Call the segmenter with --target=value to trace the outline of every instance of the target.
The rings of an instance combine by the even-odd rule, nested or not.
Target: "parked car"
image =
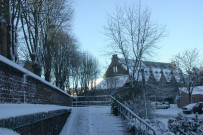
[[[170,107],[170,104],[167,102],[156,102],[156,109],[166,109]]]
[[[170,105],[168,101],[163,101],[162,104],[165,104],[169,109],[170,107]]]
[[[201,114],[203,111],[203,102],[200,102],[196,103],[196,104],[193,108],[193,110],[192,108],[193,113],[197,113]]]
[[[182,109],[183,113],[187,114],[191,114],[193,109],[193,107],[198,103],[191,103],[193,104],[189,104],[183,107]]]
[[[189,104],[182,108],[183,113],[189,114],[194,113],[199,113],[199,114],[203,113],[203,102],[197,102],[199,103],[195,103]]]

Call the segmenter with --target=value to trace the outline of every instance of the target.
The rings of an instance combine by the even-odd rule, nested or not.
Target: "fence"
[[[81,96],[73,97],[72,107],[73,106],[81,106],[96,105],[110,105],[111,101],[111,97],[108,95],[102,95],[100,96]]]
[[[139,134],[148,135],[146,134],[152,135],[156,135],[156,133],[154,129],[147,123],[137,115],[131,110],[125,106],[117,100],[112,96],[110,96],[113,101],[114,101],[116,109],[118,110],[118,115],[122,116],[123,118],[133,122],[134,126],[135,124],[136,132],[139,132]]]

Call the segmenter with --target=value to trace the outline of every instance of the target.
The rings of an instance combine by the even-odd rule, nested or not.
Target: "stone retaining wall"
[[[70,106],[72,105],[72,97],[68,94],[66,93],[62,90],[54,86],[48,82],[47,82],[41,78],[25,69],[7,59],[0,55],[0,103],[21,103],[42,104],[52,104]]]
[[[8,128],[13,130],[21,134],[22,135],[56,135],[60,133],[67,119],[70,114],[71,110],[63,109],[59,110],[53,111],[39,113],[35,114],[19,116],[0,120],[0,127]]]

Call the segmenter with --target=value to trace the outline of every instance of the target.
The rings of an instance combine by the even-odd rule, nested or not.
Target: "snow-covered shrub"
[[[169,131],[168,130],[162,122],[157,120],[146,120],[147,123],[150,124],[153,129],[155,129],[157,135],[173,135],[175,134]]]
[[[134,118],[128,121],[126,121],[126,125],[127,129],[131,132],[134,132],[137,124],[136,123],[135,119]]]
[[[142,99],[142,97],[143,96],[139,95],[137,97],[131,100],[129,100],[125,102],[124,103],[124,104],[139,116],[140,116],[140,117],[145,119],[147,113],[147,118],[151,118],[152,117],[152,113],[151,113],[153,110],[153,108],[150,101],[148,99],[146,102],[146,107],[145,109],[145,104]]]
[[[140,122],[134,118],[129,120],[127,122],[127,119],[125,123],[127,123],[125,125],[128,130],[129,131],[134,134],[145,134],[147,132],[145,128],[144,129],[145,126],[140,125]]]
[[[153,134],[152,131],[148,130],[150,131],[147,131],[146,130],[146,127],[142,125],[140,127],[140,122],[138,121],[135,120],[137,119],[133,119],[129,120],[127,123],[126,121],[126,126],[129,131],[134,133],[138,133],[142,134],[142,133],[146,134],[146,131],[147,133],[149,135]],[[174,133],[170,132],[165,126],[163,123],[157,120],[152,120],[146,119],[148,120],[145,120],[156,132],[157,135],[174,135]]]
[[[174,119],[169,119],[168,124],[168,128],[169,128],[171,132],[176,133],[181,133],[181,132],[186,134],[193,135],[203,135],[203,120],[198,120],[195,118],[188,117],[184,117],[182,114],[178,114],[178,116]]]

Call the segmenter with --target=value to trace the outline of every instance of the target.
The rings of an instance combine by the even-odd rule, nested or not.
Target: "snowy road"
[[[110,113],[110,106],[91,106],[87,107],[78,107],[72,108],[72,112],[67,121],[60,135],[127,135],[129,134],[122,124],[122,120],[118,117],[117,117]]]

